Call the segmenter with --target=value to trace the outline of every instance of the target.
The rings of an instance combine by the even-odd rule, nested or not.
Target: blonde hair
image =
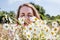
[[[19,15],[21,7],[25,6],[30,7],[33,11],[34,16],[36,16],[39,20],[40,18],[39,14],[37,10],[32,4],[28,3],[27,3],[25,4],[24,4],[20,6],[19,7],[17,13],[17,20],[19,17]]]

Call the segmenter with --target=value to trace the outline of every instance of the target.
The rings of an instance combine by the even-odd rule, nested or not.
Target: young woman
[[[20,6],[19,7],[17,13],[17,19],[20,17],[24,17],[26,22],[28,22],[23,24],[26,25],[27,25],[32,22],[30,20],[29,18],[34,16],[38,18],[39,20],[40,18],[40,17],[37,10],[36,9],[32,4],[27,3],[25,4],[24,4]]]

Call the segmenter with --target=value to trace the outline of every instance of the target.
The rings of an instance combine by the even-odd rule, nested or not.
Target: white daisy
[[[37,19],[34,15],[33,17],[30,17],[30,20],[34,22],[34,21],[38,20],[38,17]]]
[[[50,35],[55,36],[56,35],[55,31],[50,31]]]
[[[57,27],[58,25],[58,23],[56,22],[52,22],[52,26],[54,27]]]
[[[22,17],[19,17],[18,19],[19,23],[24,24],[24,19],[26,18]]]
[[[20,40],[19,36],[16,34],[15,35],[13,40]]]
[[[44,21],[42,20],[40,20],[40,24],[43,25],[44,25]]]
[[[8,24],[3,24],[3,28],[6,30],[8,30],[10,27],[10,25]]]
[[[57,33],[59,30],[59,28],[58,27],[55,27],[51,29]]]
[[[49,26],[45,25],[43,28],[44,31],[46,32],[50,32],[50,30]]]
[[[29,31],[27,27],[24,27],[23,30],[23,35],[27,35],[25,34]]]
[[[40,20],[37,20],[37,22],[36,20],[34,24],[39,27],[41,25]]]
[[[16,28],[17,30],[16,24],[11,24],[10,27],[11,25],[10,30],[13,32],[15,32]]]
[[[26,37],[30,40],[31,40],[31,39],[33,35],[28,31],[26,34]]]
[[[45,35],[43,35],[42,34],[41,39],[45,39]]]
[[[11,25],[10,29],[12,32],[16,32],[14,31],[18,28],[13,26],[13,28]]]
[[[44,22],[45,26],[47,23],[47,21],[45,19]]]
[[[34,27],[35,27],[34,23],[32,23],[28,25],[28,29],[31,33],[32,32],[34,31]]]
[[[46,36],[45,35],[46,40],[52,40],[52,36],[50,35]]]

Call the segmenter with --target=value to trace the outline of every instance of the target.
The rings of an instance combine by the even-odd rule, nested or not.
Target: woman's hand
[[[32,20],[31,22],[29,18],[24,20],[24,25],[28,25],[28,24],[32,23]]]

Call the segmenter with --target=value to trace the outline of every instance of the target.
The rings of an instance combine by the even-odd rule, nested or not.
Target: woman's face
[[[30,7],[24,6],[20,9],[20,12],[19,17],[23,17],[28,18],[34,16],[33,13],[33,11]]]

